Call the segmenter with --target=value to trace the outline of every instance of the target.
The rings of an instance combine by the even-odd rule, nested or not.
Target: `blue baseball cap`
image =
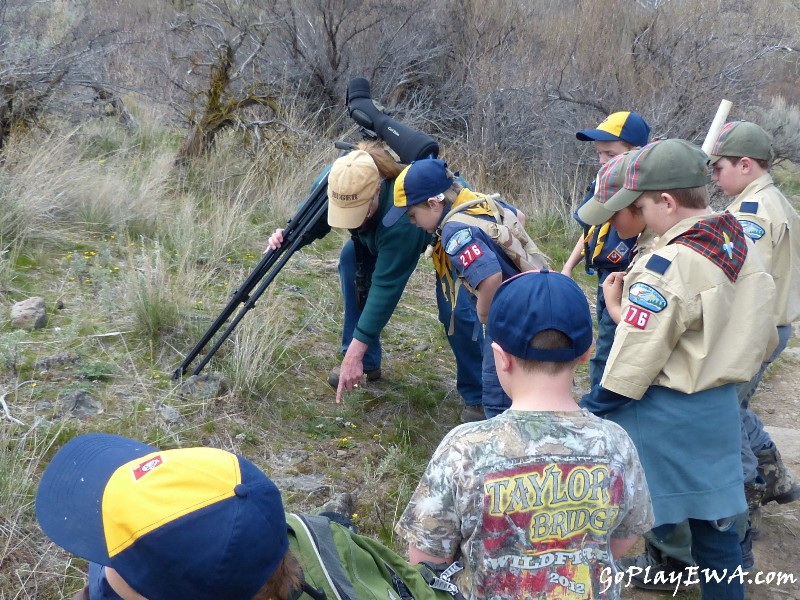
[[[492,302],[487,323],[487,333],[503,350],[518,358],[547,362],[568,362],[581,357],[592,345],[592,320],[588,301],[582,290],[571,278],[556,272],[542,270],[525,272],[510,278],[499,286]],[[562,333],[572,342],[568,348],[546,349],[534,348],[530,343],[539,332],[552,329]]]
[[[437,196],[451,187],[453,180],[447,173],[447,163],[440,159],[424,159],[413,162],[402,171],[395,180],[393,198],[394,206],[387,211],[382,222],[385,227],[392,227],[407,210],[411,206],[425,202],[430,198]]]
[[[623,141],[633,146],[645,146],[649,140],[650,128],[642,116],[635,112],[627,111],[620,111],[610,115],[594,129],[581,130],[576,133],[576,139],[583,141]]]
[[[240,456],[216,448],[187,448],[162,451],[141,442],[109,434],[85,434],[72,439],[59,450],[46,468],[36,494],[36,516],[45,534],[63,549],[97,564],[113,568],[137,592],[151,600],[190,598],[197,600],[251,600],[275,571],[289,547],[284,511],[278,488],[259,468]]]

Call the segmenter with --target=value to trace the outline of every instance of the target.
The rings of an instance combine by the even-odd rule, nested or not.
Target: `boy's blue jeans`
[[[483,328],[478,320],[468,289],[464,285],[459,286],[454,315],[452,306],[449,300],[449,287],[446,292],[442,290],[442,280],[436,275],[436,297],[438,309],[438,318],[444,327],[446,336],[456,361],[456,387],[466,406],[478,406],[482,404],[482,372],[484,335]],[[451,321],[451,314],[454,318],[452,335],[447,335]]]
[[[598,325],[598,330],[595,342],[595,351],[589,363],[590,389],[599,385],[611,350],[617,325],[610,316],[607,310],[602,289],[602,284],[611,272],[607,270],[597,270],[598,280],[596,307],[596,313]]]
[[[689,519],[689,524],[692,534],[692,555],[699,569],[698,576],[700,580],[701,596],[703,600],[744,600],[744,582],[747,578],[733,577],[742,573],[742,555],[738,535],[733,525],[722,532],[715,522],[693,519]],[[709,569],[710,577],[706,577],[703,569]],[[721,577],[721,581],[715,581],[714,576]]]

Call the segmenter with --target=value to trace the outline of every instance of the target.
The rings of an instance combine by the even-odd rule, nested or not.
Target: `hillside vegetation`
[[[782,97],[796,98],[799,9],[795,3],[749,3],[733,12],[720,1],[563,2],[447,1],[391,3],[311,0],[130,2],[0,0],[0,551],[0,599],[60,598],[82,587],[84,564],[48,543],[34,522],[33,496],[41,470],[58,447],[79,432],[101,431],[134,437],[160,447],[212,445],[244,454],[276,479],[291,510],[311,510],[341,491],[358,491],[356,523],[393,545],[392,528],[436,443],[459,419],[453,360],[435,313],[432,264],[423,259],[384,335],[385,377],[336,405],[325,377],[337,363],[341,313],[336,262],[345,234],[336,232],[295,254],[196,382],[173,381],[170,375],[259,261],[269,233],[292,217],[319,171],[338,155],[332,141],[361,138],[344,111],[343,94],[349,78],[364,75],[397,118],[431,134],[441,142],[441,155],[481,191],[499,191],[529,215],[528,230],[559,267],[579,235],[570,215],[595,167],[591,145],[575,141],[574,131],[595,124],[611,111],[634,107],[648,119],[655,134],[701,140],[722,96],[734,101],[734,117],[753,118],[772,130],[783,161],[776,174],[787,191],[799,193],[800,181],[790,164],[800,159],[800,112]],[[42,329],[17,329],[9,321],[11,305],[36,295],[45,299],[48,320]],[[591,278],[580,276],[591,298]]]

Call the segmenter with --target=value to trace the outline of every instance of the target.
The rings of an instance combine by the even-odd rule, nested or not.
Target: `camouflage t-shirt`
[[[650,529],[654,519],[646,480],[635,447],[625,431],[614,423],[596,417],[584,410],[573,412],[533,412],[509,410],[490,420],[458,426],[441,441],[395,531],[410,543],[432,556],[457,557],[465,566],[455,581],[466,598],[506,599],[533,598],[540,599],[619,598],[619,586],[612,583],[616,572],[610,553],[609,538],[641,535]]]

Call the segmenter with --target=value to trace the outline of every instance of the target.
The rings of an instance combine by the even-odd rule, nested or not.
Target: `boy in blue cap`
[[[586,194],[573,216],[583,229],[583,234],[578,240],[570,256],[560,272],[571,277],[573,270],[583,258],[587,273],[596,273],[598,277],[596,304],[596,314],[598,329],[594,355],[589,363],[590,383],[592,387],[599,384],[611,347],[616,325],[608,315],[602,291],[602,285],[609,274],[624,271],[630,263],[632,249],[637,237],[621,237],[615,228],[607,222],[597,226],[588,224],[581,219],[578,212],[595,194],[595,180],[588,186]],[[594,143],[601,167],[620,154],[646,145],[649,140],[650,127],[639,113],[621,110],[610,115],[594,129],[581,130],[576,133],[576,138],[581,141],[590,141]]]
[[[502,281],[520,272],[522,268],[503,249],[482,226],[497,225],[497,217],[493,209],[514,211],[520,221],[524,222],[524,215],[504,202],[476,193],[456,182],[445,161],[438,159],[417,160],[404,169],[394,182],[394,205],[383,219],[383,226],[391,227],[406,213],[411,223],[435,236],[431,245],[433,262],[440,280],[449,283],[453,292],[465,284],[474,299],[478,320],[485,324],[495,291]],[[510,400],[504,393],[498,381],[491,350],[491,338],[484,336],[482,373],[483,409],[487,419],[495,416],[510,406]],[[546,267],[546,259],[531,242],[534,264],[526,268]],[[455,216],[453,210],[468,203],[474,205],[464,211],[467,221]]]
[[[511,408],[489,421],[461,425],[450,432],[439,445],[395,531],[409,542],[409,561],[447,562],[455,557],[465,563],[457,582],[465,598],[619,598],[620,582],[614,583],[614,558],[623,555],[652,524],[653,517],[647,483],[633,443],[622,429],[579,408],[572,396],[572,379],[577,365],[588,360],[592,339],[592,322],[588,301],[577,284],[562,274],[543,270],[523,273],[504,282],[495,293],[487,324],[500,382],[512,400]]]
[[[384,598],[396,598],[405,593],[424,600],[444,600],[452,595],[432,589],[420,570],[383,546],[354,532],[329,513],[313,516],[285,513],[278,488],[260,469],[242,457],[217,448],[190,448],[161,450],[138,441],[114,435],[94,433],[78,436],[60,448],[44,472],[36,496],[36,515],[43,530],[56,544],[89,561],[89,583],[72,600],[320,600],[327,598],[356,599],[379,593]]]

